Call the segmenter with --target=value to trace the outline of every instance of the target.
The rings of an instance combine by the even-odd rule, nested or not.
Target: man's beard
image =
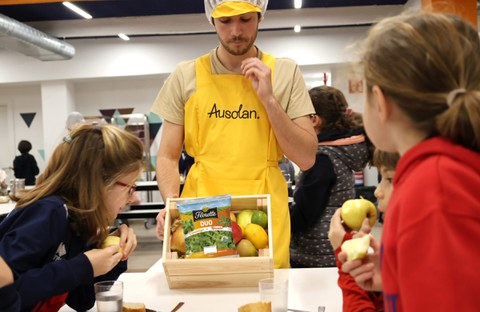
[[[226,51],[232,55],[236,56],[240,56],[244,55],[250,50],[254,43],[256,38],[256,34],[252,39],[253,40],[244,39],[246,38],[239,36],[240,37],[235,37],[231,38],[227,43],[220,38],[220,42]],[[244,48],[239,48],[235,49],[230,46],[229,47],[229,42],[234,42],[237,41],[241,41],[247,43],[247,46]]]

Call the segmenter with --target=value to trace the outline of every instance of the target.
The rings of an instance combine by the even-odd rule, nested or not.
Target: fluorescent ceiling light
[[[79,15],[85,18],[86,19],[92,19],[92,16],[86,12],[75,5],[67,1],[66,1],[62,4]]]
[[[299,9],[302,8],[302,0],[294,0],[294,7],[295,9]]]
[[[122,33],[120,33],[119,32],[118,37],[120,37],[122,40],[127,41],[131,39],[126,35]]]
[[[301,30],[301,26],[299,25],[295,25],[294,27],[294,31],[297,33],[299,33]]]

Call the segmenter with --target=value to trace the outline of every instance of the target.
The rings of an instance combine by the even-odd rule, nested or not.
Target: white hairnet
[[[257,7],[261,10],[261,18],[263,19],[264,16],[267,8],[268,2],[268,0],[206,0],[204,1],[205,7],[205,13],[208,20],[212,25],[212,16],[213,12],[217,6],[225,2],[242,2],[251,4]]]
[[[82,114],[78,112],[74,111],[69,114],[66,122],[66,126],[69,131],[75,124],[80,123],[84,123],[85,121],[85,120]]]

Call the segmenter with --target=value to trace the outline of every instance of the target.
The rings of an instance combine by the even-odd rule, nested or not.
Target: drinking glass
[[[272,312],[283,312],[287,311],[288,301],[288,280],[279,278],[267,278],[259,281],[260,301],[271,302]]]
[[[115,281],[104,281],[98,282],[94,284],[95,293],[97,310],[99,312],[122,312],[123,306],[123,281]]]

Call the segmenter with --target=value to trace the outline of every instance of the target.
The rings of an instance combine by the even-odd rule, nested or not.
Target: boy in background
[[[338,260],[338,254],[341,250],[341,246],[343,242],[352,238],[355,233],[346,231],[342,223],[340,216],[340,209],[337,209],[331,220],[329,234],[329,238],[337,258],[336,264],[339,269],[339,273],[338,286],[342,289],[343,299],[343,312],[364,311],[384,311],[383,297],[381,292],[367,291],[358,286],[353,277],[341,270],[342,263]],[[399,153],[389,153],[378,150],[375,150],[372,161],[372,163],[378,170],[381,176],[381,180],[375,190],[374,194],[377,199],[377,204],[378,210],[385,214],[388,203],[393,192],[393,178],[399,157]],[[361,231],[368,234],[371,230],[368,219],[365,219],[362,225]]]

